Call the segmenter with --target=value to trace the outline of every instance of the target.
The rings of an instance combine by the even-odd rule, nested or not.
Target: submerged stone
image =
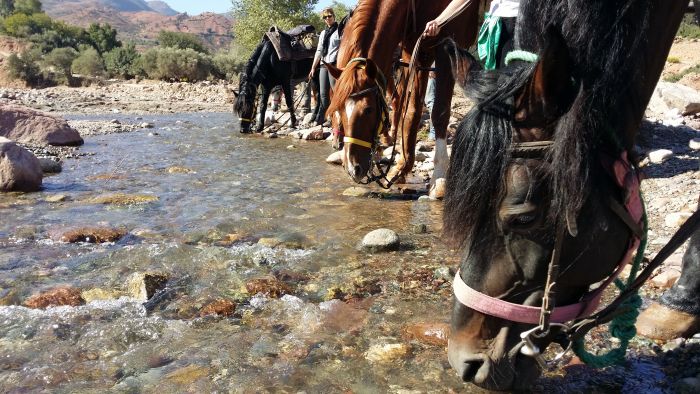
[[[236,304],[232,301],[224,299],[219,299],[208,304],[202,308],[199,312],[199,316],[202,317],[212,315],[227,317],[231,317],[234,313],[236,308]]]
[[[369,252],[380,252],[398,250],[400,243],[399,235],[394,231],[389,229],[378,229],[367,234],[363,239],[361,245],[362,249]]]
[[[128,205],[143,204],[159,200],[157,196],[151,195],[129,194],[118,193],[116,194],[112,194],[99,196],[88,199],[86,202],[92,204],[124,205]]]
[[[290,286],[273,277],[266,278],[260,278],[254,279],[246,283],[246,289],[250,295],[261,294],[274,298],[279,298],[286,294],[290,294],[293,292]]]
[[[76,306],[83,305],[85,302],[81,295],[81,291],[77,288],[65,286],[52,289],[39,294],[34,295],[27,299],[24,303],[26,307],[34,309],[44,309],[48,307],[63,306]]]
[[[61,242],[73,243],[82,242],[95,243],[116,242],[128,233],[124,228],[96,227],[80,227],[78,228],[72,228],[68,229],[61,234],[59,238]]]
[[[371,346],[365,354],[365,358],[372,363],[376,363],[381,364],[386,363],[390,363],[408,356],[410,352],[410,348],[408,345],[401,343],[391,343],[389,344],[379,344]]]
[[[160,290],[164,289],[168,280],[168,276],[164,274],[152,272],[150,273],[135,273],[130,276],[127,282],[127,294],[131,297],[141,301],[147,301],[155,295]]]

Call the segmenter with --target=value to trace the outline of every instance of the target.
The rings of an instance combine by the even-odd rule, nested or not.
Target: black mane
[[[553,201],[550,210],[552,215],[576,218],[590,190],[591,173],[598,160],[597,153],[602,146],[609,150],[631,149],[633,142],[629,128],[639,126],[630,120],[641,119],[645,107],[634,90],[640,85],[647,66],[642,55],[646,48],[650,6],[650,0],[524,0],[521,4],[516,30],[516,47],[536,53],[541,52],[548,29],[555,29],[565,40],[575,68],[573,77],[580,81],[581,88],[570,110],[558,120],[554,134],[554,147],[551,153],[552,170],[549,181]],[[528,79],[532,66],[521,65],[509,70],[479,72],[470,76],[467,91],[478,103],[462,122],[453,146],[445,204],[445,232],[454,240],[463,245],[481,231],[495,231],[495,213],[504,193],[504,178],[512,132],[509,116],[501,109],[508,106],[513,94]]]

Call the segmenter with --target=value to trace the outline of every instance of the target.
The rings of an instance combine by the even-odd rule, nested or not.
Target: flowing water
[[[405,329],[420,322],[447,322],[450,308],[450,283],[439,274],[456,263],[456,253],[439,245],[441,203],[344,197],[342,191],[353,184],[340,168],[323,162],[332,149],[328,144],[240,135],[228,114],[187,114],[144,118],[157,125],[156,129],[125,134],[87,137],[79,158],[66,160],[61,174],[45,178],[42,193],[0,195],[0,306],[0,326],[0,392],[44,390],[66,392],[182,392],[391,392],[465,390],[448,366],[444,347],[413,339]],[[30,295],[63,285],[103,295],[80,306],[30,309],[20,306]],[[56,237],[69,228],[95,225],[126,229],[129,233],[116,243],[59,243]],[[356,247],[365,234],[380,227],[396,230],[403,240],[400,251],[381,254],[361,253]],[[146,304],[132,297],[129,285],[132,275],[147,272],[167,276],[167,288]],[[280,298],[251,294],[245,287],[250,281],[275,275],[290,289]],[[198,311],[209,302],[222,299],[236,302],[236,312],[230,317],[200,317]],[[155,200],[129,204],[104,204],[94,199],[116,194],[145,196]],[[64,194],[66,201],[49,203],[45,199]]]
[[[270,392],[369,393],[480,392],[476,387],[461,383],[448,366],[441,323],[448,321],[451,308],[449,268],[457,267],[458,252],[447,249],[440,238],[441,202],[344,197],[341,192],[353,184],[340,168],[323,162],[332,149],[325,143],[239,135],[229,114],[186,114],[146,118],[157,129],[126,134],[87,137],[79,158],[66,160],[62,173],[45,178],[42,193],[0,194],[0,392],[236,392],[247,393]],[[628,365],[597,373],[582,367],[554,370],[532,387],[537,392],[669,392],[661,360],[641,357]],[[20,306],[31,296],[62,285],[81,290],[88,302],[83,305],[33,309]],[[114,243],[67,243],[57,241],[67,229],[98,225],[127,231],[127,235]],[[357,245],[365,234],[380,227],[397,230],[403,243],[399,251],[375,254],[358,251]],[[166,286],[145,303],[137,285],[145,272],[167,278]],[[236,303],[235,313],[223,317],[201,315],[202,309],[217,299]],[[666,364],[696,362],[695,353],[683,350]],[[104,203],[115,195],[134,200],[126,204]],[[414,335],[428,330],[433,336]],[[605,338],[595,338],[605,348]]]

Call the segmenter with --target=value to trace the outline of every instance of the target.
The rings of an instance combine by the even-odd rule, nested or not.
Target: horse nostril
[[[465,362],[463,371],[461,371],[463,381],[468,382],[472,382],[474,379],[477,373],[484,363],[483,360],[474,360],[476,361]]]
[[[359,165],[355,165],[354,168],[354,174],[356,175],[360,175],[362,172],[362,167]]]

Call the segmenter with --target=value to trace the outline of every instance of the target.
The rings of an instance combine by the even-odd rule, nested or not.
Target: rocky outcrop
[[[666,82],[659,82],[650,100],[648,107],[647,112],[654,115],[664,115],[675,108],[682,115],[691,115],[700,112],[700,92],[690,87],[674,83]]]
[[[38,159],[30,152],[4,137],[0,137],[0,192],[16,191],[30,192],[40,190],[43,177],[43,173],[41,165]]]
[[[4,137],[17,142],[29,144],[61,146],[75,146],[82,145],[84,141],[76,130],[69,126],[65,120],[31,109],[14,105],[0,105],[0,136]]]

